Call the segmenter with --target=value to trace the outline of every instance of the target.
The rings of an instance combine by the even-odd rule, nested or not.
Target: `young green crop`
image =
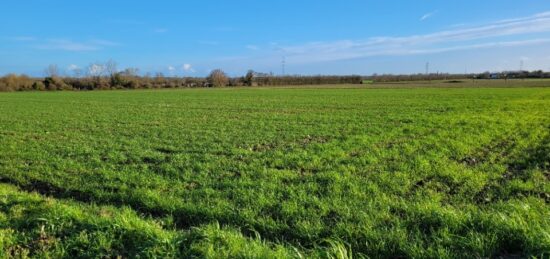
[[[334,258],[357,257],[448,257],[549,256],[550,243],[550,88],[370,89],[263,89],[198,89],[188,90],[0,93],[0,181],[4,183],[0,188],[0,250],[7,258],[22,255],[42,257],[104,256],[145,257],[281,257],[315,257]]]

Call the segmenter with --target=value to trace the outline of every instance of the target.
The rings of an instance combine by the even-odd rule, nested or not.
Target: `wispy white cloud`
[[[106,40],[98,39],[93,39],[88,42],[91,44],[102,46],[108,46],[110,47],[115,46],[119,46],[122,44],[115,42]]]
[[[416,49],[399,52],[392,53],[388,51],[388,55],[400,55],[423,54],[427,54],[448,52],[453,51],[464,50],[483,49],[501,47],[517,47],[537,45],[547,44],[550,43],[550,38],[545,38],[541,39],[522,40],[516,41],[504,41],[484,43],[474,44],[461,45],[449,47],[445,47],[426,49]]]
[[[167,72],[168,70],[168,75],[170,76],[174,76],[176,72],[176,67],[172,66],[173,65],[168,65],[166,68]]]
[[[47,39],[42,43],[32,46],[37,49],[48,50],[59,50],[76,52],[87,51],[93,51],[100,50],[106,47],[118,46],[120,44],[110,41],[95,39],[87,41],[82,41],[82,42],[65,39]]]
[[[313,42],[300,45],[286,46],[278,46],[276,55],[283,54],[297,62],[308,62],[337,60],[386,55],[411,55],[446,52],[452,51],[496,47],[523,46],[548,43],[548,38],[541,37],[540,33],[550,32],[550,12],[544,12],[527,17],[503,20],[466,28],[459,28],[426,34],[397,37],[376,37],[365,40],[344,40],[329,42]],[[533,34],[527,39],[514,41],[497,39],[503,36],[515,36]],[[535,33],[539,33],[539,38],[532,38]]]
[[[259,47],[255,45],[247,45],[246,48],[250,50],[259,50]]]
[[[77,65],[76,64],[72,64],[68,66],[66,70],[67,73],[70,73],[77,77],[81,76],[82,72],[83,74],[83,69]]]
[[[449,27],[454,28],[464,27],[468,25],[467,23],[455,23],[457,24],[453,24]]]
[[[191,64],[183,64],[182,66],[182,70],[185,72],[195,73],[195,70]]]
[[[78,65],[72,64],[68,66],[67,69],[68,71],[72,71],[80,69],[80,67]]]
[[[424,21],[430,18],[434,15],[438,13],[438,10],[436,10],[425,14],[418,20],[423,21]]]
[[[22,42],[28,42],[35,41],[36,39],[35,37],[27,36],[16,36],[14,37],[7,37],[8,40]]]
[[[526,56],[521,56],[520,59],[522,61],[527,61],[531,60],[531,58]]]
[[[87,67],[87,71],[89,75],[95,76],[99,76],[105,73],[106,69],[106,66],[102,64],[92,64]]]
[[[35,46],[35,48],[39,49],[48,50],[55,50],[76,51],[92,51],[100,49],[96,45],[88,43],[77,42],[69,40],[57,39],[50,39],[52,40],[48,40],[44,43]]]
[[[288,57],[292,59],[294,63],[305,63],[342,60],[349,59],[364,58],[376,56],[403,56],[414,55],[433,54],[458,51],[495,48],[504,47],[517,47],[550,44],[550,38],[544,38],[540,39],[536,39],[513,41],[501,41],[484,43],[470,44],[463,44],[451,46],[422,46],[414,47],[392,48],[365,48],[360,51],[357,49],[352,49],[347,47],[348,43],[344,42],[341,43],[340,48],[336,46],[331,46],[331,51],[321,46],[317,51],[308,51],[291,55],[287,54]]]

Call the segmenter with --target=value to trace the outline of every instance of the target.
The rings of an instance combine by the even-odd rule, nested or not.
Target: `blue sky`
[[[460,73],[519,69],[522,62],[525,69],[537,69],[550,70],[550,0],[516,1],[506,0],[460,1],[403,0],[375,1],[368,0],[356,1],[285,0],[271,1],[214,1],[210,0],[196,1],[121,1],[8,0],[0,2],[0,74],[15,72],[39,76],[48,64],[57,64],[62,71],[70,75],[75,68],[85,69],[90,63],[116,60],[119,68],[136,67],[143,73],[161,72],[167,75],[201,76],[216,68],[220,68],[232,75],[242,75],[249,69],[264,72],[282,73],[281,62],[285,56],[287,74],[336,74],[417,73],[424,72],[427,61],[432,71]]]

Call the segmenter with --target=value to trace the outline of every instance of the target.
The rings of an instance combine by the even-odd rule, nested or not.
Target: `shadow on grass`
[[[270,227],[252,219],[247,218],[235,211],[222,211],[212,212],[197,206],[189,205],[190,206],[183,205],[174,209],[169,209],[161,207],[153,207],[145,200],[137,194],[130,192],[119,192],[114,195],[100,196],[92,190],[77,190],[64,188],[51,183],[36,179],[24,179],[26,180],[8,178],[4,177],[0,177],[0,183],[5,183],[13,185],[26,192],[35,192],[45,196],[57,199],[73,200],[74,201],[102,206],[128,207],[145,217],[161,218],[169,216],[173,218],[173,223],[175,228],[181,230],[190,230],[196,227],[214,223],[218,223],[223,226],[230,226],[243,227],[240,232],[246,237],[251,238],[255,238],[258,234],[268,241],[281,242],[298,243],[305,248],[313,248],[318,245],[315,241],[330,237],[329,233],[319,238],[302,235],[287,224],[288,222],[282,223],[275,227]]]
[[[488,203],[497,200],[507,201],[513,198],[530,197],[537,197],[543,200],[547,203],[550,203],[550,194],[544,188],[544,182],[550,180],[550,134],[544,137],[540,142],[523,151],[520,156],[507,163],[507,171],[500,179],[488,183],[485,187],[476,197],[477,203]],[[530,187],[521,187],[521,185],[529,182]]]

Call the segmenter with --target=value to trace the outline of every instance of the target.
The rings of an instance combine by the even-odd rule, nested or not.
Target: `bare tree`
[[[249,86],[252,86],[253,84],[253,82],[255,74],[253,70],[249,70],[245,76],[244,81],[245,84]]]
[[[104,67],[104,71],[107,75],[112,76],[118,72],[117,69],[117,63],[111,59],[105,63],[103,67]]]
[[[97,63],[91,63],[87,68],[87,74],[91,77],[100,77],[104,74],[105,70],[105,69],[104,65]]]
[[[137,68],[127,68],[121,72],[123,75],[128,76],[137,76],[139,73],[139,69]]]
[[[166,84],[166,82],[164,74],[160,72],[157,72],[154,79],[155,85],[154,87],[157,88],[164,88]]]
[[[83,72],[81,68],[76,68],[72,70],[73,72],[74,77],[76,78],[80,78],[82,76]]]
[[[210,86],[217,87],[225,87],[229,82],[229,80],[226,74],[220,69],[216,69],[212,71],[208,77],[207,80]]]
[[[67,68],[67,72],[71,72],[75,78],[80,78],[82,74],[82,69],[76,65],[72,64]]]
[[[45,70],[44,72],[47,78],[48,77],[55,77],[59,76],[59,70],[58,66],[54,64],[50,64]]]

